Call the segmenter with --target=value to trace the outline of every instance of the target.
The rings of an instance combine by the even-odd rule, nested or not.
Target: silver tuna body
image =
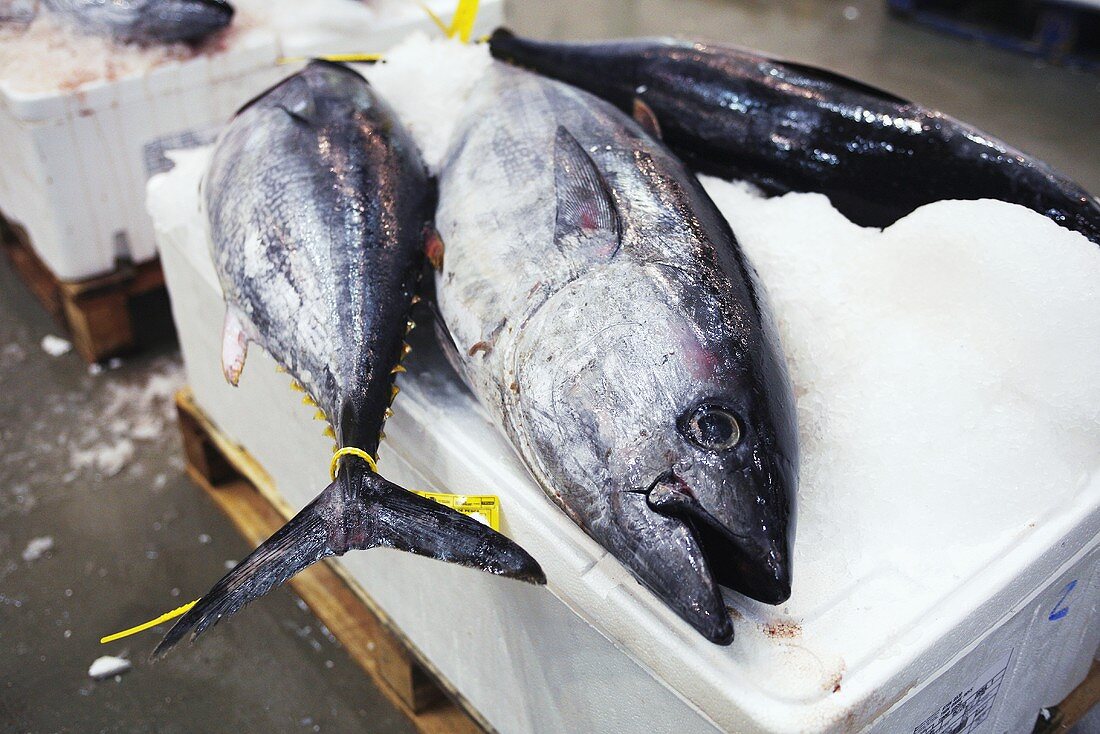
[[[686,168],[623,113],[579,90],[517,70],[494,65],[475,94],[442,168],[437,226],[446,249],[436,283],[439,306],[455,346],[457,366],[544,489],[576,523],[624,563],[685,620],[714,642],[729,643],[733,633],[718,583],[775,604],[790,594],[790,547],[797,455],[792,395],[781,353],[755,278],[723,218]]]

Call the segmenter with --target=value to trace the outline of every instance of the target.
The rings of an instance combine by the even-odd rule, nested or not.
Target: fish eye
[[[704,449],[718,451],[729,449],[739,442],[741,435],[741,428],[737,417],[726,409],[711,405],[702,405],[695,409],[682,423],[681,430],[689,440]]]

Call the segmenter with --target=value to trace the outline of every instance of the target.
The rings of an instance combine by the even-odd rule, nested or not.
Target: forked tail
[[[337,479],[306,507],[228,573],[173,626],[153,652],[153,657],[162,656],[189,632],[192,641],[205,630],[324,557],[341,555],[350,550],[386,547],[406,551],[537,584],[545,584],[545,576],[539,564],[513,541],[470,517],[408,491],[382,478],[359,462],[343,462]]]

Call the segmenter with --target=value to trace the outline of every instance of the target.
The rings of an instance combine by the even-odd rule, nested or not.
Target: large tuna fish
[[[359,450],[334,460],[336,478],[316,499],[216,584],[168,633],[155,653],[165,651],[191,629],[195,635],[320,559],[355,549],[391,547],[538,583],[545,581],[539,565],[513,542],[472,519],[390,483],[373,471],[382,428],[393,397],[410,309],[421,266],[424,237],[430,222],[435,195],[415,145],[390,109],[358,74],[341,66],[316,61],[242,109],[220,137],[202,188],[213,240],[213,257],[227,303],[222,363],[226,378],[235,385],[243,368],[248,342],[258,343],[298,379],[331,423],[339,446]]]
[[[0,0],[0,22],[30,23],[42,7],[62,17],[74,28],[85,33],[107,36],[121,42],[154,43],[167,43],[185,41],[196,41],[228,25],[234,13],[232,6],[223,0]]]
[[[832,72],[770,58],[728,46],[658,39],[595,43],[558,43],[527,40],[499,30],[491,40],[492,54],[588,90],[658,128],[665,142],[695,170],[728,178],[745,179],[772,193],[806,191],[826,193],[835,207],[858,225],[885,227],[923,204],[945,199],[997,199],[1026,206],[1100,244],[1100,203],[1082,188],[1042,162],[963,122]]]
[[[444,245],[436,295],[458,366],[544,489],[580,527],[628,566],[639,579],[709,640],[728,644],[734,632],[718,586],[719,582],[769,604],[789,598],[793,500],[797,476],[796,431],[791,388],[762,292],[729,227],[692,174],[668,150],[612,106],[572,87],[498,64],[488,72],[457,129],[441,173],[437,225]]]

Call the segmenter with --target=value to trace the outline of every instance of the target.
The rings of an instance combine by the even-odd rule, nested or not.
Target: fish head
[[[720,305],[698,303],[708,289],[696,283],[669,281],[665,293],[653,293],[652,281],[610,267],[585,276],[558,293],[528,325],[520,339],[541,347],[542,354],[517,361],[519,393],[516,420],[524,425],[520,443],[532,447],[539,470],[552,495],[576,522],[632,570],[636,577],[707,638],[722,645],[732,640],[732,625],[718,586],[724,585],[760,601],[777,604],[790,597],[793,502],[797,470],[795,431],[785,368],[769,345],[746,349],[720,322]]]
[[[196,41],[229,25],[234,14],[234,7],[223,0],[151,0],[146,6],[131,34],[136,40],[158,42]]]

